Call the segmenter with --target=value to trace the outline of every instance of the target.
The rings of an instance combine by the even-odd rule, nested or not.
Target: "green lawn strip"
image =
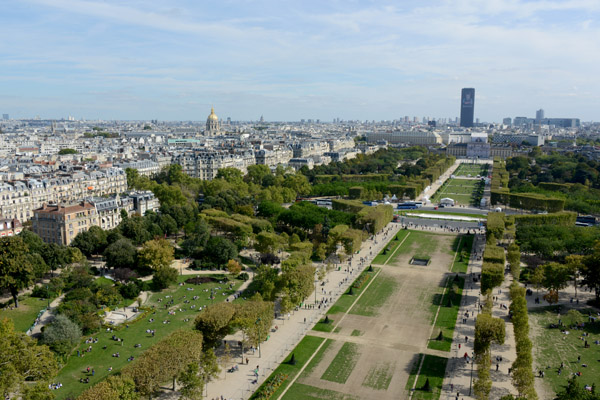
[[[365,378],[361,386],[369,387],[378,390],[387,390],[393,376],[395,368],[395,364],[390,362],[386,362],[382,363],[378,363],[370,369]]]
[[[42,310],[47,308],[48,300],[44,298],[38,298],[27,295],[19,296],[19,307],[11,310],[8,306],[0,310],[0,319],[7,318],[11,319],[13,321],[16,331],[26,332],[31,327]],[[54,299],[50,299],[51,302]]]
[[[295,383],[288,391],[283,398],[285,400],[357,400],[360,398],[348,394],[337,392],[332,390],[319,388],[308,385],[297,383]],[[276,399],[277,397],[272,396],[271,399]]]
[[[342,346],[330,364],[321,377],[321,379],[333,382],[344,384],[352,372],[355,366],[359,356],[357,344],[346,342]]]
[[[268,382],[270,378],[278,374],[282,373],[287,375],[287,377],[280,387],[275,391],[271,397],[273,399],[277,399],[310,358],[319,346],[325,339],[316,336],[306,335],[290,353],[285,359],[272,373],[264,382]],[[325,349],[330,344],[331,340],[328,339],[321,349],[319,353]],[[295,365],[289,364],[293,353],[296,364]],[[254,394],[251,398],[249,399],[254,399]],[[313,360],[318,356],[318,353]]]
[[[433,331],[434,337],[428,343],[428,348],[437,350],[450,351],[453,338],[453,334],[460,305],[464,283],[464,278],[459,276],[457,280],[451,279],[447,285],[448,288],[443,296],[439,293],[434,296],[433,304],[430,308],[434,316],[439,306],[439,310]],[[444,340],[435,340],[441,329]],[[456,286],[456,293],[451,295],[451,288]],[[452,306],[448,307],[450,301],[452,301]]]
[[[463,176],[468,177],[466,176],[470,175],[475,178],[478,175],[483,176],[486,170],[485,164],[466,164],[462,163],[464,164],[460,164],[453,174],[457,177]]]
[[[92,352],[83,351],[91,345],[85,343],[83,338],[81,343],[74,351],[54,380],[63,384],[62,390],[54,392],[58,400],[70,397],[75,397],[89,387],[104,379],[110,374],[115,374],[128,363],[127,359],[131,356],[137,357],[147,348],[169,334],[179,329],[192,329],[194,320],[199,311],[199,307],[203,307],[211,303],[210,296],[210,289],[214,288],[215,298],[214,303],[224,301],[226,297],[222,293],[231,294],[243,283],[238,280],[233,281],[235,289],[229,290],[224,275],[214,275],[223,281],[198,285],[174,285],[169,288],[151,295],[145,306],[149,307],[154,305],[156,314],[148,313],[144,318],[129,324],[129,328],[124,327],[111,333],[102,328],[99,332],[86,337],[98,338],[98,343],[92,344]],[[94,376],[89,375],[90,384],[79,383],[79,379],[86,376],[83,372],[88,366],[96,371]],[[172,299],[176,300],[174,304],[165,309],[166,302]],[[193,276],[179,276],[178,282],[182,282]],[[117,342],[111,339],[113,335],[123,339],[123,342]],[[153,328],[156,332],[154,337],[145,332]],[[85,356],[77,357],[77,349]],[[112,357],[116,352],[120,352],[120,357]],[[175,311],[175,315],[168,315],[169,310]],[[196,301],[192,300],[193,296],[200,296]],[[149,323],[149,318],[154,318],[155,322]],[[112,372],[108,373],[108,367],[113,367]],[[134,344],[141,344],[140,348],[135,348]],[[169,324],[162,324],[166,320],[170,320]],[[191,300],[186,305],[183,300]],[[187,288],[195,289],[188,292]],[[191,310],[191,305],[197,306]],[[160,297],[163,301],[159,302]],[[107,348],[103,349],[106,344]]]
[[[332,332],[334,327],[334,320],[331,318],[329,318],[328,322],[325,322],[326,318],[325,317],[315,324],[315,325],[312,330],[316,331],[325,332]]]
[[[418,361],[414,364],[407,382],[406,388],[410,393],[416,378],[418,379],[412,399],[419,400],[437,400],[440,396],[447,363],[447,358],[429,355],[426,355],[421,369],[418,378],[416,376],[423,355],[419,354]],[[427,379],[429,379],[429,383],[432,390],[429,392],[422,390]]]
[[[454,259],[454,262],[451,269],[451,272],[466,273],[468,269],[468,264],[471,252],[474,236],[472,235],[459,235],[453,244],[452,252],[453,256],[458,249],[459,252]],[[464,251],[469,256],[465,257],[461,256]],[[458,245],[461,248],[457,248]]]
[[[334,314],[346,312],[355,300],[357,296],[359,296],[372,278],[380,269],[375,267],[374,266],[373,271],[370,272],[366,270],[360,274],[366,274],[370,277],[363,284],[360,288],[353,288],[353,295],[348,294],[349,289],[343,294],[339,298],[333,306],[331,306],[327,312],[330,316]],[[334,323],[331,325],[335,325]]]
[[[407,230],[401,230],[393,237],[389,240],[387,244],[375,258],[373,259],[372,264],[379,264],[381,265],[385,263],[408,234],[410,232]]]
[[[320,363],[327,351],[329,346],[335,341],[331,339],[327,339],[323,345],[304,370],[301,375],[301,377],[306,377],[310,375],[316,366]]]
[[[534,346],[533,354],[534,362],[534,375],[540,369],[545,371],[544,381],[556,392],[564,389],[567,385],[567,380],[577,372],[581,372],[582,376],[577,379],[581,386],[587,385],[600,384],[600,345],[595,345],[595,341],[600,339],[600,321],[588,322],[589,311],[596,318],[597,309],[581,309],[582,320],[585,324],[582,330],[570,329],[569,327],[561,328],[550,328],[550,324],[558,324],[559,317],[565,325],[569,324],[567,315],[569,308],[563,305],[559,316],[556,311],[556,307],[543,307],[529,310],[530,335],[537,334],[532,339]],[[560,376],[558,372],[561,362],[565,364]],[[570,332],[568,335],[561,332],[563,328]],[[581,340],[583,332],[590,335]],[[585,340],[589,343],[589,348],[584,348]],[[577,361],[577,356],[581,356],[581,362]],[[588,367],[582,367],[584,363]]]
[[[362,334],[363,333],[359,330],[354,329],[351,334],[351,336],[361,336]]]
[[[392,278],[379,274],[363,295],[357,302],[350,312],[352,314],[366,316],[375,316],[379,314],[378,311],[381,307],[394,292],[397,287],[396,281]]]

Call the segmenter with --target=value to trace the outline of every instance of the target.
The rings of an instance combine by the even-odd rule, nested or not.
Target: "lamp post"
[[[255,325],[257,326],[258,332],[258,344],[259,354],[259,358],[261,358],[261,345],[260,328],[259,323],[261,322],[261,318],[260,317],[256,319]]]

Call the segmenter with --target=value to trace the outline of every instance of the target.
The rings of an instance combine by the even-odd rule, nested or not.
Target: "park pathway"
[[[287,315],[280,316],[272,323],[278,327],[277,332],[272,332],[268,340],[261,344],[261,358],[258,351],[248,352],[243,356],[249,358],[249,364],[241,364],[239,354],[234,364],[238,365],[239,371],[232,373],[222,372],[220,379],[208,384],[207,393],[207,398],[242,399],[247,399],[283,360],[289,353],[309,331],[316,336],[319,332],[311,331],[313,327],[321,318],[328,308],[315,306],[315,309],[301,309]],[[354,255],[350,261],[340,265],[340,269],[329,272],[325,281],[325,286],[317,286],[317,305],[324,298],[331,299],[328,304],[334,304],[341,294],[345,292],[360,273],[384,247],[387,243],[401,228],[400,224],[390,223],[378,234],[364,242],[359,253]],[[237,334],[228,336],[225,340],[237,342],[242,338]],[[259,376],[257,384],[251,384],[255,378],[253,371],[259,365]],[[307,299],[306,303],[311,305],[314,301],[314,294]],[[364,263],[359,262],[361,258],[365,259]]]
[[[27,334],[31,336],[36,336],[41,334],[41,329],[46,325],[51,322],[54,318],[54,314],[53,312],[58,306],[61,302],[65,295],[66,294],[62,294],[50,303],[50,307],[45,310],[36,322],[33,328],[27,331]]]

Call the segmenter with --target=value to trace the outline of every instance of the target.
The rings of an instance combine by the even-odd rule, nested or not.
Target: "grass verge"
[[[48,300],[29,296],[30,295],[24,295],[19,297],[19,307],[11,310],[9,307],[4,308],[0,310],[0,319],[7,318],[11,319],[13,321],[16,331],[26,332],[31,327],[42,310],[47,307]]]
[[[453,338],[453,333],[455,326],[461,301],[462,294],[464,283],[464,278],[459,276],[454,279],[451,278],[447,284],[445,294],[439,293],[434,296],[433,303],[431,307],[432,314],[434,317],[439,306],[439,310],[433,330],[435,337],[430,340],[427,347],[431,349],[446,351],[450,351]],[[437,341],[437,337],[440,331],[442,332],[442,339]]]
[[[372,264],[377,264],[381,265],[386,263],[389,259],[396,249],[408,234],[411,231],[405,230],[400,230],[396,235],[389,240],[387,244],[375,258],[373,259]]]
[[[417,400],[437,400],[440,396],[447,363],[447,358],[429,355],[424,355],[425,358],[419,375],[420,376],[416,377],[423,354],[419,354],[417,361],[413,366],[406,387],[409,392],[412,388],[416,378],[417,382],[412,399]],[[431,391],[427,391],[423,390],[428,378]]]

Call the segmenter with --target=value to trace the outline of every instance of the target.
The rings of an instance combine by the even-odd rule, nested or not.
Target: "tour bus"
[[[416,202],[406,202],[402,203],[399,203],[397,207],[397,209],[416,209],[423,205],[422,204],[422,203],[419,205],[418,206]]]

